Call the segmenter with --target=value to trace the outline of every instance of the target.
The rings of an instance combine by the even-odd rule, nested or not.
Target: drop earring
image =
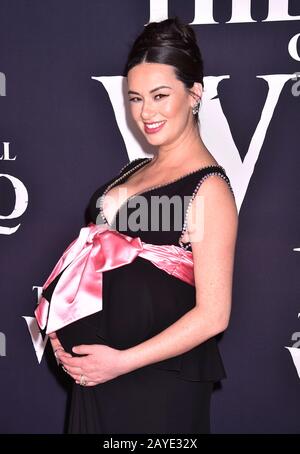
[[[193,116],[194,115],[196,115],[199,111],[200,104],[200,100],[198,101],[197,102],[192,109]]]

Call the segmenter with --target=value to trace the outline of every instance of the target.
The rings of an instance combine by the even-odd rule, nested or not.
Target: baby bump
[[[153,336],[169,326],[195,305],[195,288],[187,284],[159,269],[150,262],[139,257],[135,261],[127,265],[104,273],[103,278],[103,308],[99,323],[98,335],[105,340],[113,347],[123,349],[133,346]]]
[[[103,310],[83,318],[57,331],[58,336],[66,351],[71,352],[73,346],[83,344],[103,344],[120,349],[126,349],[138,344],[157,334],[172,324],[195,305],[195,288],[159,269],[150,262],[139,257],[129,264],[103,273]]]

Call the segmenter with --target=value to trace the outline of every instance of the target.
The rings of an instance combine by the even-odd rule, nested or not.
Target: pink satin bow
[[[91,223],[86,227],[81,228],[79,235],[67,248],[57,263],[43,286],[43,290],[51,283],[62,270],[66,268],[59,279],[51,298],[51,304],[42,296],[40,302],[34,312],[39,325],[43,330],[47,325],[46,334],[53,332],[77,320],[102,310],[102,272],[129,264],[138,256],[151,261],[154,265],[172,275],[194,286],[193,259],[192,253],[174,245],[156,245],[143,242],[139,237],[135,238],[125,235],[115,230],[111,230],[107,224],[98,225]]]

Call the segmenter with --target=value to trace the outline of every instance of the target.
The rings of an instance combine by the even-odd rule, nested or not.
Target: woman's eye
[[[132,102],[136,102],[136,100],[140,100],[141,99],[136,97],[134,98],[130,98],[129,101]]]
[[[166,97],[170,95],[160,94],[156,94],[154,98],[158,100],[163,99],[161,98]],[[134,103],[139,101],[142,99],[135,97],[134,98],[130,98],[129,100],[130,102],[134,102]],[[160,98],[157,98],[158,97]]]
[[[160,99],[164,97],[168,96],[170,95],[161,94],[159,94],[154,97],[156,98],[158,96],[162,97],[158,99]]]

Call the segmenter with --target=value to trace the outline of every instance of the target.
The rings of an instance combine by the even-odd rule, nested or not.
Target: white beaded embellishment
[[[105,196],[109,191],[109,190],[120,182],[121,182],[123,178],[129,175],[135,170],[136,170],[144,164],[153,158],[145,158],[148,160],[146,161],[142,158],[137,158],[128,163],[122,167],[121,171],[119,172],[119,176],[125,168],[130,164],[138,160],[143,159],[142,162],[141,162],[126,172],[118,178],[115,180],[109,185],[107,187],[103,193],[100,198],[99,205],[99,212],[101,217],[104,222],[104,223],[108,224],[108,222],[104,214],[103,209],[104,200]]]
[[[129,165],[138,160],[142,159],[144,158],[136,158],[131,161],[127,163],[123,166],[119,172],[119,176],[123,171],[123,170],[129,166]]]
[[[210,176],[213,175],[217,175],[219,176],[226,181],[232,193],[234,198],[235,198],[233,190],[229,179],[225,173],[225,169],[221,166],[217,165],[209,166],[210,167],[221,167],[222,170],[223,168],[224,173],[220,172],[221,171],[211,172],[203,176],[198,183],[194,191],[193,192],[191,199],[189,201],[184,220],[183,227],[181,234],[179,238],[178,242],[181,247],[186,250],[191,247],[191,242],[184,243],[183,244],[182,239],[187,229],[187,220],[189,211],[193,201],[195,198],[199,188],[204,180]]]

